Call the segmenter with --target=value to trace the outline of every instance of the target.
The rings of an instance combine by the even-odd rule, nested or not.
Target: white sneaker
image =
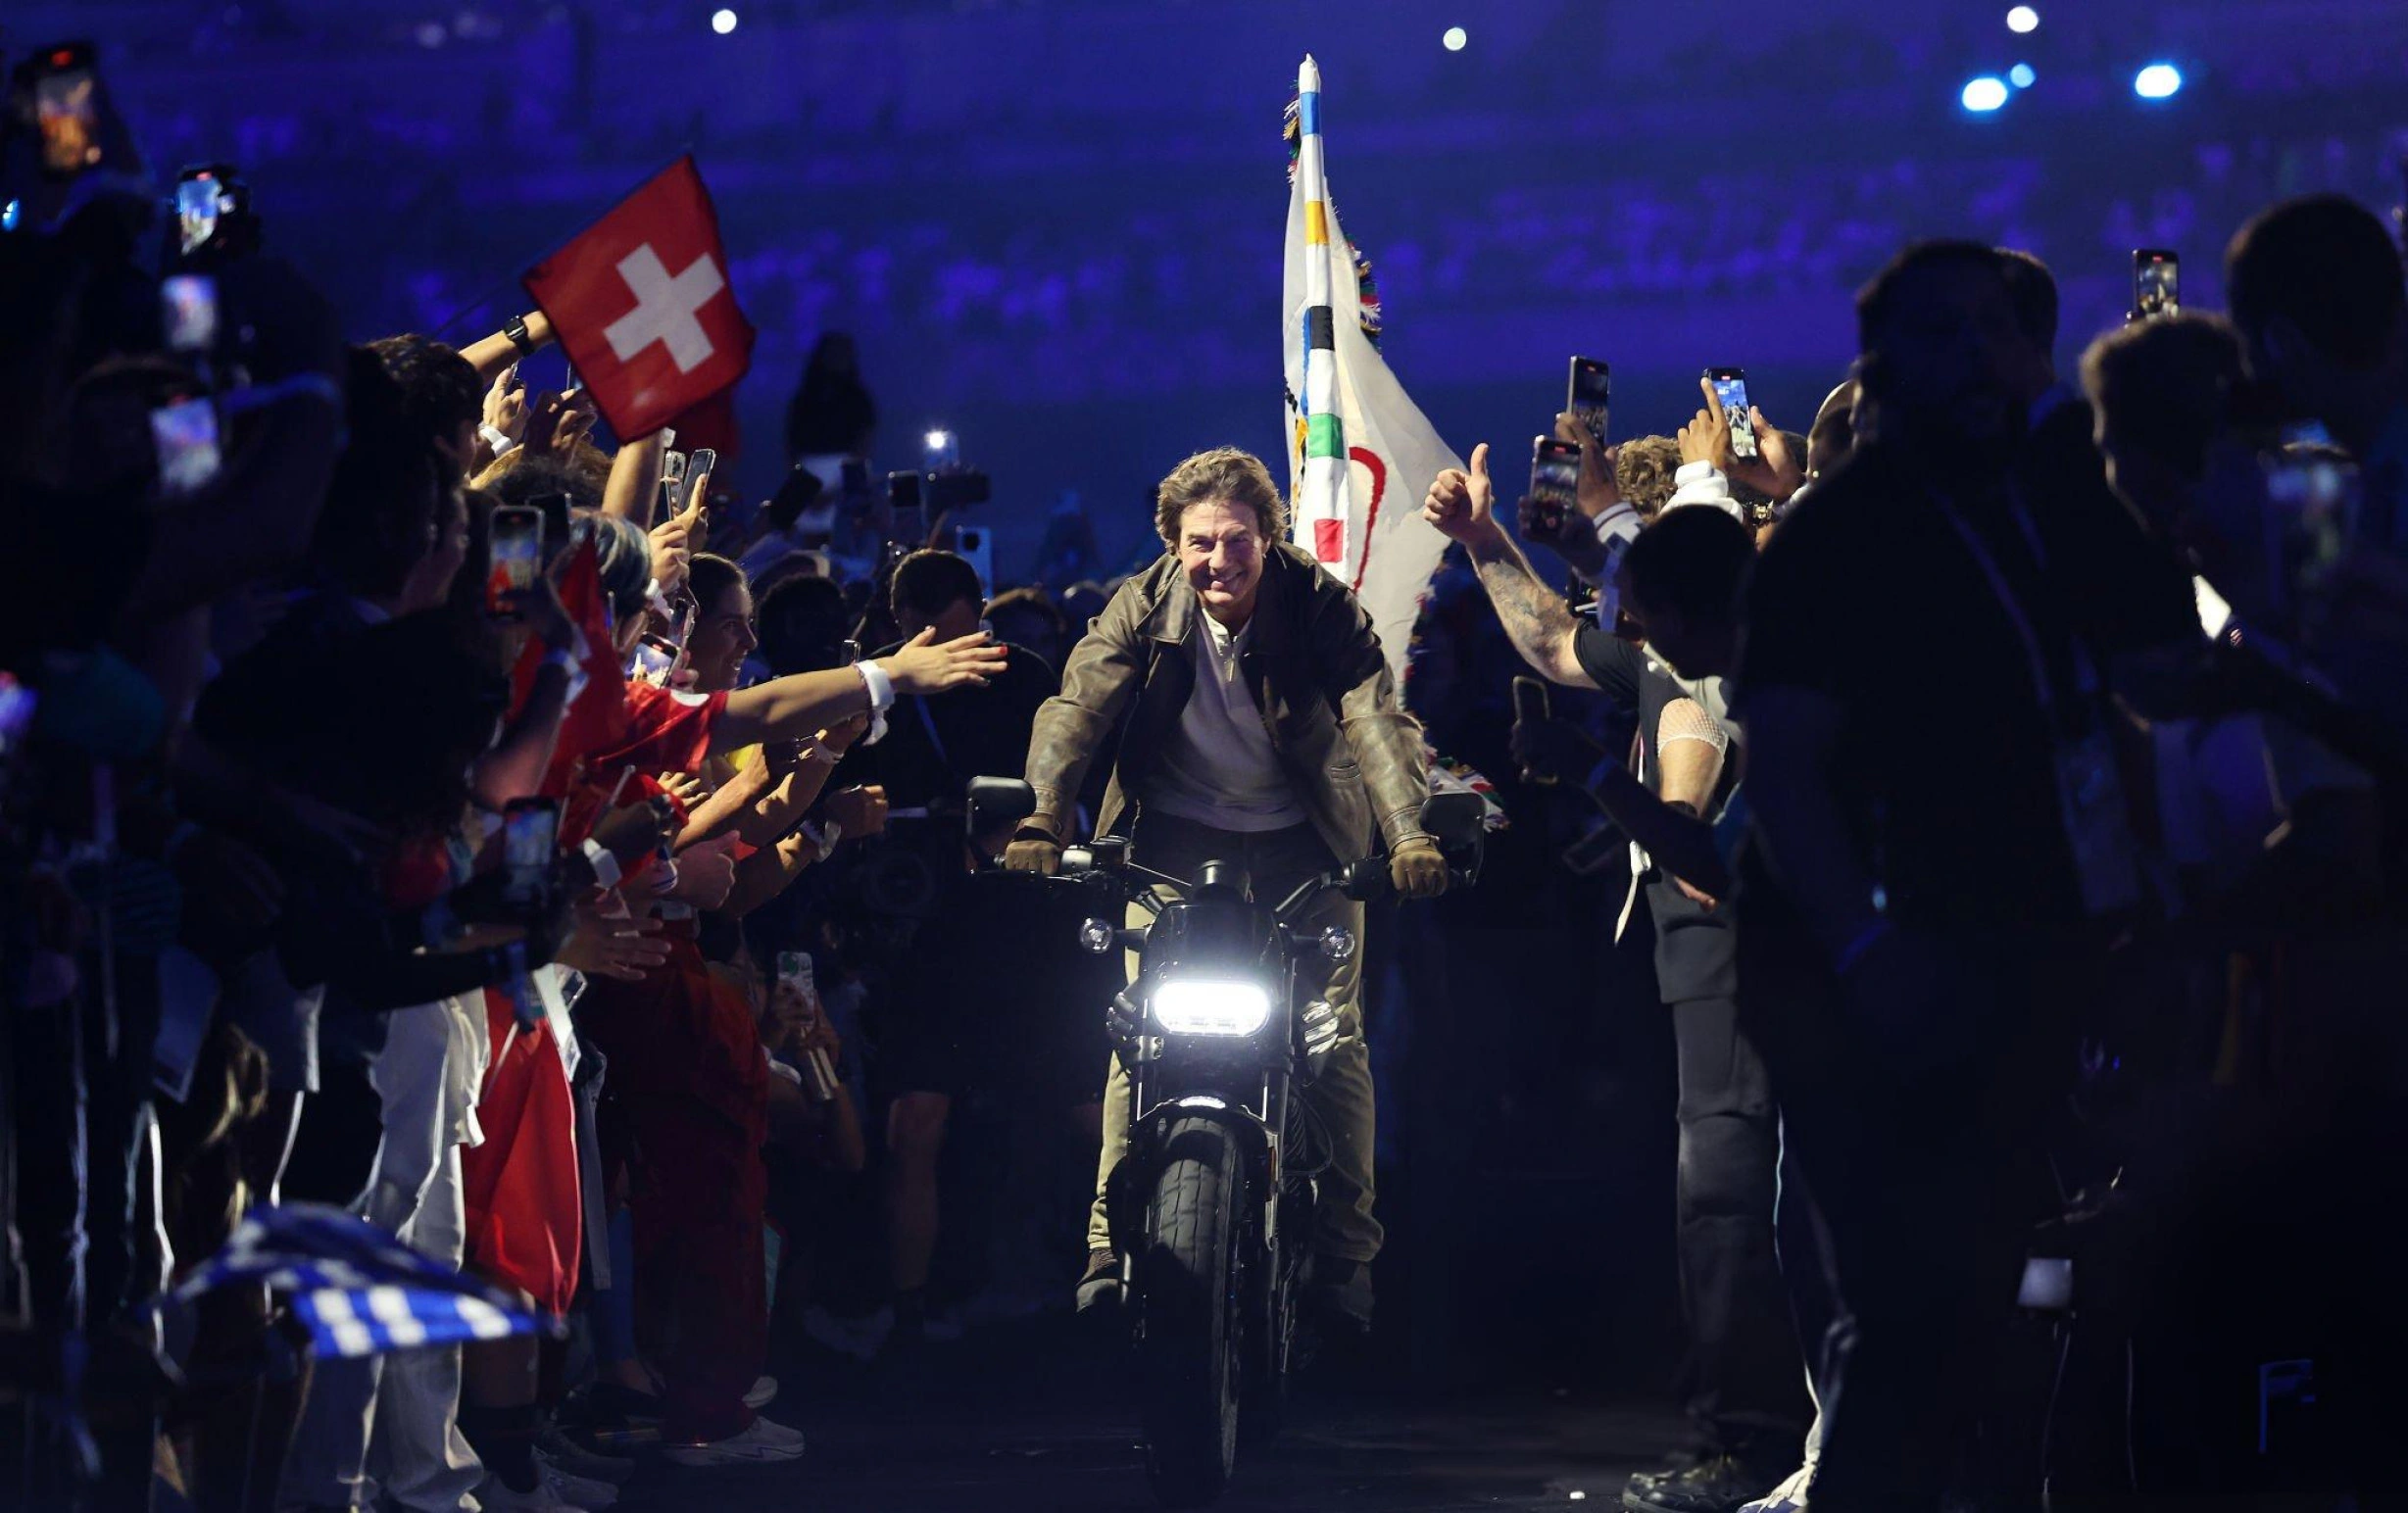
[[[742,1401],[747,1408],[758,1411],[766,1407],[776,1398],[779,1389],[777,1380],[765,1375],[759,1378],[743,1397]]]
[[[539,1475],[537,1487],[529,1492],[515,1491],[497,1477],[490,1476],[476,1489],[475,1496],[483,1513],[595,1513],[565,1498],[548,1476]]]
[[[680,1466],[703,1468],[774,1463],[800,1459],[805,1452],[805,1438],[802,1433],[758,1417],[747,1430],[731,1438],[701,1445],[671,1445],[664,1450],[665,1459]]]
[[[1812,1465],[1800,1469],[1763,1497],[1743,1505],[1738,1513],[1806,1513],[1808,1493],[1814,1473]]]
[[[602,1481],[575,1476],[562,1469],[539,1450],[535,1452],[538,1465],[547,1486],[565,1502],[590,1513],[603,1513],[618,1500],[620,1489]]]

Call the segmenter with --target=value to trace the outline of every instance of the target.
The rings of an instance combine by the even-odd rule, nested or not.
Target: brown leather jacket
[[[1277,755],[1317,830],[1341,861],[1364,856],[1380,837],[1391,847],[1420,832],[1419,810],[1429,791],[1421,727],[1400,705],[1378,638],[1353,594],[1296,547],[1282,542],[1267,554],[1250,644],[1240,662]],[[1176,558],[1168,555],[1124,584],[1066,660],[1060,694],[1041,707],[1025,770],[1038,804],[1030,824],[1062,840],[1089,766],[1120,731],[1114,769],[1098,831],[1114,832],[1125,812],[1145,805],[1155,756],[1177,725],[1194,686],[1194,659],[1188,643],[1201,606]]]

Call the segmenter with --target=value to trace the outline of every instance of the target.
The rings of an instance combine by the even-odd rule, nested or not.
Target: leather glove
[[[1449,880],[1447,863],[1435,840],[1427,836],[1413,836],[1400,843],[1391,853],[1391,878],[1394,889],[1401,897],[1416,899],[1436,898],[1446,892]]]
[[[1136,1002],[1125,989],[1114,996],[1106,1012],[1106,1027],[1107,1039],[1125,1066],[1134,1061],[1142,1026],[1142,1014]]]
[[[1057,841],[1040,831],[1024,830],[1007,845],[1004,854],[1004,864],[1007,870],[1053,876],[1059,871],[1063,849]]]

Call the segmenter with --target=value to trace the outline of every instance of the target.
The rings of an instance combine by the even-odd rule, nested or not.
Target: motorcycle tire
[[[1148,1215],[1148,1240],[1136,1272],[1139,1310],[1138,1365],[1150,1487],[1163,1507],[1190,1508],[1207,1505],[1223,1494],[1234,1466],[1238,1443],[1243,1329],[1240,1317],[1235,1253],[1244,1182],[1241,1156],[1231,1133],[1210,1119],[1191,1118],[1175,1122],[1166,1133]]]

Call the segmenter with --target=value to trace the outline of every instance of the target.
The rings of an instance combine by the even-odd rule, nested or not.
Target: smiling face
[[[688,659],[698,692],[713,693],[733,690],[746,659],[759,644],[752,622],[754,608],[748,588],[740,580],[721,591],[714,604],[701,607],[688,643]]]
[[[1191,505],[1180,514],[1177,539],[1172,543],[1183,569],[1208,614],[1226,626],[1242,626],[1252,614],[1259,592],[1265,548],[1255,510],[1221,499]]]

